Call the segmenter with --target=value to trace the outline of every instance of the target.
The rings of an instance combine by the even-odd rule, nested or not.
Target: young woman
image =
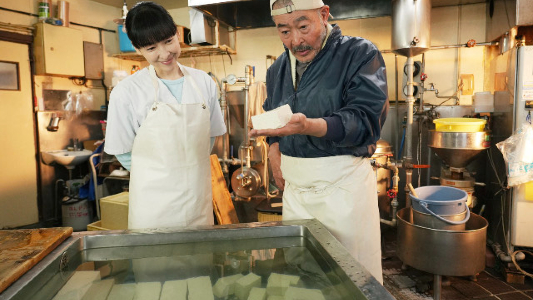
[[[139,71],[120,82],[112,91],[110,98],[105,148],[105,152],[116,156],[121,163],[130,171],[129,229],[137,229],[171,227],[197,225],[213,225],[213,217],[211,179],[209,154],[215,137],[225,133],[226,129],[217,97],[217,91],[215,83],[205,72],[183,66],[177,62],[181,50],[176,25],[168,12],[158,4],[151,2],[140,2],[128,12],[125,25],[128,36],[137,52],[144,56],[150,66]]]

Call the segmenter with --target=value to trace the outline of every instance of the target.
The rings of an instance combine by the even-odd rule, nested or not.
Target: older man
[[[387,87],[384,61],[378,49],[370,41],[360,38],[343,36],[339,27],[328,24],[329,7],[320,0],[270,0],[271,12],[280,38],[286,49],[268,70],[266,80],[268,96],[263,107],[267,111],[289,103],[294,115],[286,126],[273,130],[251,130],[250,136],[268,136],[270,147],[269,154],[274,178],[278,186],[283,190],[283,220],[316,218],[324,224],[348,250],[378,281],[382,281],[380,235],[376,180],[368,158],[374,153],[388,109]]]

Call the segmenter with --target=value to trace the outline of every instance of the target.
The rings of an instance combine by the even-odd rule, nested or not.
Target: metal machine
[[[221,89],[221,107],[227,127],[227,132],[215,147],[214,152],[219,155],[223,171],[237,199],[249,199],[259,193],[261,187],[264,189],[267,198],[272,196],[269,192],[269,174],[267,160],[268,146],[264,138],[249,139],[248,134],[250,128],[249,123],[250,115],[255,114],[251,106],[250,87],[255,84],[254,79],[254,68],[251,66],[245,66],[245,77],[237,77],[231,74],[222,80]],[[245,85],[239,90],[230,90],[230,86]],[[230,166],[235,166],[239,168],[230,170]]]
[[[476,203],[476,199],[473,194],[475,185],[486,185],[483,183],[476,183],[474,177],[467,171],[466,166],[476,158],[480,154],[489,147],[488,134],[485,132],[446,132],[431,130],[429,133],[429,147],[444,161],[447,166],[443,166],[441,172],[441,176],[435,179],[440,180],[440,185],[455,187],[464,190],[468,195],[467,206],[474,207]]]

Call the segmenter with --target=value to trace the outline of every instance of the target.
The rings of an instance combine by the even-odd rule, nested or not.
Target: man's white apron
[[[377,193],[377,185],[374,173],[368,159],[354,156],[336,156],[317,158],[299,158],[282,155],[281,160],[281,168],[285,183],[285,190],[283,196],[283,220],[307,219],[316,218],[344,245],[354,258],[366,268],[381,284],[382,282],[380,226]]]
[[[140,229],[170,227],[178,227],[196,225],[213,225],[212,193],[209,155],[210,117],[210,111],[202,94],[191,76],[183,69],[185,84],[190,83],[203,102],[191,104],[178,104],[174,98],[166,102],[159,101],[159,83],[153,66],[148,66],[155,89],[155,100],[137,133],[133,146],[130,184],[128,229]]]

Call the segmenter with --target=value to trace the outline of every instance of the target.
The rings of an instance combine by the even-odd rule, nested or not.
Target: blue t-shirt
[[[171,80],[161,79],[161,81],[165,84],[172,94],[176,99],[179,104],[181,104],[182,100],[183,85],[184,83],[185,77],[183,77],[176,80]]]

